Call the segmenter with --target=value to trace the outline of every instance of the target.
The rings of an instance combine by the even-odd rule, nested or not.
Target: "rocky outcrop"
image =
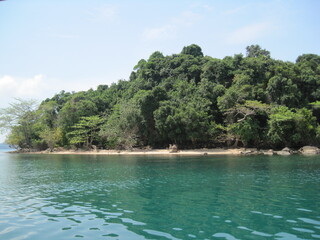
[[[178,146],[175,144],[170,144],[169,147],[169,152],[172,153],[177,153],[178,151]]]
[[[294,152],[290,149],[287,147],[283,148],[283,149],[279,151],[275,151],[276,154],[278,155],[285,156],[292,155]]]
[[[261,153],[264,155],[269,155],[270,156],[275,154],[273,150],[271,149],[267,150],[261,150]]]
[[[260,151],[259,151],[255,148],[251,148],[247,149],[244,149],[240,151],[240,154],[243,155],[256,155],[261,154]]]
[[[312,146],[305,146],[301,148],[300,148],[298,152],[304,155],[315,155],[320,154],[320,149],[318,147]]]

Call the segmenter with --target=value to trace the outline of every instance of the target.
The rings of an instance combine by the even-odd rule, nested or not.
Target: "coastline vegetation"
[[[156,50],[148,59],[141,59],[134,68],[128,80],[121,80],[110,85],[98,85],[98,89],[71,93],[62,91],[36,105],[34,101],[18,99],[7,108],[0,111],[0,129],[9,131],[6,143],[21,149],[38,150],[53,149],[58,147],[90,149],[94,148],[105,149],[129,149],[136,147],[164,148],[171,144],[177,144],[180,148],[219,147],[239,147],[276,148],[290,147],[297,148],[306,145],[320,145],[320,56],[315,54],[304,54],[298,57],[295,63],[272,59],[269,52],[258,45],[251,45],[246,48],[246,56],[239,54],[219,59],[204,55],[198,45],[193,44],[183,48],[182,53],[165,56]]]

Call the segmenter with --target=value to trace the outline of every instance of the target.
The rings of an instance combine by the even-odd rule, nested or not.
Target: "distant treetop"
[[[190,44],[192,45],[186,46],[184,47],[181,53],[184,54],[191,55],[195,57],[203,57],[203,55],[201,47],[195,44]]]
[[[246,47],[246,56],[249,57],[257,57],[261,56],[270,57],[270,52],[265,49],[263,49],[258,45],[251,45]]]

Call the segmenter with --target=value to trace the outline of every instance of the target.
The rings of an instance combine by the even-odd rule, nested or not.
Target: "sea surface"
[[[0,153],[0,240],[18,240],[27,239],[31,240],[110,239],[140,240],[145,239],[225,239],[229,240],[240,239],[285,239],[289,240],[306,239],[320,239],[320,157],[291,156],[287,157],[273,156],[252,156],[248,157],[204,156],[200,157],[156,156],[152,157],[124,156],[42,155],[24,155]]]
[[[2,143],[0,143],[0,153],[3,152],[8,152],[16,150],[12,148],[8,145],[3,143]]]

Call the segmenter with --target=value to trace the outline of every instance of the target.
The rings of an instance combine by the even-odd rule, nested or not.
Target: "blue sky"
[[[252,44],[257,44],[270,51],[273,58],[294,62],[298,56],[304,53],[320,54],[320,1],[316,0],[291,1],[287,0],[215,0],[166,0],[152,1],[142,0],[138,1],[92,0],[7,0],[0,2],[0,108],[6,107],[15,97],[42,99],[52,96],[61,90],[73,91],[86,90],[101,84],[110,84],[120,79],[127,79],[135,64],[142,58],[146,58],[157,49],[167,55],[180,52],[183,47],[194,43],[201,47],[205,55],[220,58],[237,53],[245,53],[245,47]]]

